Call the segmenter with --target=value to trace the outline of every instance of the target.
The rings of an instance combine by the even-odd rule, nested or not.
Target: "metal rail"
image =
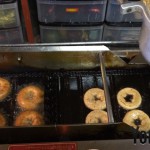
[[[109,42],[86,42],[62,43],[47,43],[29,44],[1,44],[0,47],[0,52],[50,52],[61,51],[59,52],[66,51],[91,51],[101,51],[99,48],[99,47],[104,46],[109,47],[109,49],[114,50],[124,50],[135,51],[139,50],[138,43],[134,42],[118,42],[120,41],[111,42],[107,41]],[[104,51],[104,49],[102,50],[102,51]]]
[[[104,86],[104,91],[106,100],[107,110],[108,115],[109,123],[114,123],[114,119],[113,115],[111,102],[109,92],[107,81],[106,76],[106,72],[104,64],[104,62],[103,58],[102,53],[99,54],[100,62],[100,67],[102,75],[102,78]]]

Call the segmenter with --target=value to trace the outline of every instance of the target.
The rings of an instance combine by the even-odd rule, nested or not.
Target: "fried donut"
[[[4,100],[9,94],[11,90],[11,85],[9,81],[7,79],[3,78],[0,77],[0,102]]]
[[[21,112],[16,118],[15,123],[14,121],[14,126],[39,126],[44,124],[43,118],[41,114],[35,111],[23,111],[25,112]]]
[[[134,128],[139,130],[140,131],[149,131],[150,129],[150,119],[148,115],[142,111],[140,110],[132,110],[128,112],[127,112],[123,119],[123,122]]]
[[[141,105],[142,99],[141,95],[140,94],[136,89],[130,88],[129,87],[127,88],[122,89],[118,92],[117,96],[117,100],[120,106],[127,110],[135,109],[139,107]]]
[[[107,112],[106,112],[102,110],[93,110],[95,111],[91,111],[87,116],[85,122],[88,123],[106,123],[107,124],[108,123],[108,119]]]
[[[27,86],[20,90],[17,96],[17,102],[20,107],[25,110],[34,110],[38,108],[40,104],[44,101],[44,91],[40,88],[38,86],[30,85],[28,86]]]
[[[104,94],[104,90],[97,88],[91,88],[93,89],[89,89],[84,95],[84,102],[86,107],[92,110],[94,110],[105,109],[106,107],[106,103]]]
[[[6,119],[3,114],[0,114],[0,127],[6,126],[7,123]]]

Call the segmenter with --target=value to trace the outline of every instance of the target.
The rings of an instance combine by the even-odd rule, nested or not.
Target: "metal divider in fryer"
[[[104,87],[104,91],[106,102],[107,111],[108,115],[109,123],[114,123],[114,118],[112,108],[110,97],[108,86],[107,80],[106,77],[106,72],[105,68],[104,61],[102,53],[99,53],[100,63],[101,75],[102,73],[102,79]]]

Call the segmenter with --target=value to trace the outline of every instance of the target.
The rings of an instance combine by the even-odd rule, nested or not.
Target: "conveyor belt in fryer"
[[[4,113],[8,122],[8,126],[12,126],[14,121],[17,114],[23,110],[18,107],[16,100],[17,93],[18,93],[20,89],[27,85],[37,85],[44,89],[47,88],[48,90],[47,86],[48,80],[44,73],[17,73],[19,74],[13,73],[0,73],[0,77],[3,77],[9,80],[11,84],[11,92],[7,98],[2,102],[0,104],[0,112]],[[45,92],[45,101],[46,103],[47,93],[47,92]]]
[[[0,103],[0,111],[5,113],[9,120],[8,125],[12,126],[15,119],[15,117],[20,110],[17,106],[16,101],[16,95],[22,87],[31,84],[40,86],[44,89],[45,93],[44,109],[43,113],[45,120],[46,125],[57,124],[80,124],[85,123],[85,119],[87,115],[91,110],[85,107],[83,100],[84,93],[89,89],[96,87],[103,88],[102,82],[101,73],[98,69],[94,70],[82,70],[68,71],[66,70],[52,71],[32,72],[32,71],[24,73],[0,73],[0,76],[4,77],[9,79],[12,85],[12,91],[5,101]],[[141,93],[142,97],[142,105],[138,108],[150,115],[150,102],[149,104],[150,96],[149,92],[150,90],[150,69],[146,68],[142,69],[138,68],[139,69],[135,69],[113,69],[107,70],[107,79],[110,91],[111,100],[115,122],[121,122],[124,116],[127,111],[120,107],[117,102],[116,95],[119,90],[125,87],[132,87],[136,89]]]
[[[85,123],[85,119],[87,115],[91,110],[85,107],[83,100],[83,96],[86,91],[91,88],[96,87],[103,88],[101,76],[101,74],[99,70],[69,71],[61,70],[59,71],[34,72],[18,73],[20,74],[14,73],[10,73],[4,74],[6,73],[0,73],[0,76],[4,77],[9,79],[12,85],[12,92],[10,96],[2,103],[0,105],[1,109],[2,107],[6,113],[9,117],[8,121],[9,120],[11,120],[8,125],[12,126],[16,116],[20,110],[20,109],[17,105],[16,100],[16,96],[20,89],[25,86],[30,85],[37,85],[43,88],[45,92],[44,103],[44,110],[43,114],[45,119],[45,123],[48,125],[53,124],[80,124]]]
[[[72,124],[81,123],[85,123],[85,119],[87,115],[91,110],[87,109],[84,104],[83,100],[83,96],[86,91],[91,88],[98,87],[103,88],[101,76],[98,72],[78,72],[78,75],[77,73],[71,76],[70,75],[70,74],[65,75],[61,78],[60,79],[60,86],[59,103],[58,101],[59,106],[60,118],[60,122],[58,123],[67,123],[69,124],[74,123]]]

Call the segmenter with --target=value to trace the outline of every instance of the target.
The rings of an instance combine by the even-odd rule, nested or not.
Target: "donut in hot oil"
[[[86,107],[92,110],[94,110],[105,109],[106,107],[106,103],[105,99],[104,90],[103,90],[99,88],[94,88],[90,89],[87,91],[86,92],[84,95],[84,103]]]
[[[124,117],[123,120],[123,122],[134,128],[139,130],[140,131],[146,131],[146,132],[150,130],[150,119],[148,115],[144,112],[140,110],[132,110],[128,112],[127,112]]]
[[[14,124],[14,126],[37,126],[44,125],[44,123],[43,116],[39,113],[36,111],[23,111],[25,112],[21,112],[16,118]]]
[[[127,87],[128,88],[124,88],[119,91],[117,95],[117,100],[119,105],[123,108],[127,110],[130,110],[138,108],[141,104],[142,100],[142,98],[140,94],[137,90],[133,88]]]
[[[20,107],[25,110],[34,110],[39,108],[40,104],[42,104],[44,100],[44,91],[39,87],[34,85],[30,85],[28,86],[27,86],[21,89],[17,95],[17,102]]]
[[[7,79],[0,77],[0,102],[1,102],[8,96],[11,91],[11,85],[9,81]]]
[[[107,124],[108,122],[108,116],[106,111],[100,110],[94,110],[90,112],[87,116],[85,121],[87,124],[90,123],[102,123]]]

